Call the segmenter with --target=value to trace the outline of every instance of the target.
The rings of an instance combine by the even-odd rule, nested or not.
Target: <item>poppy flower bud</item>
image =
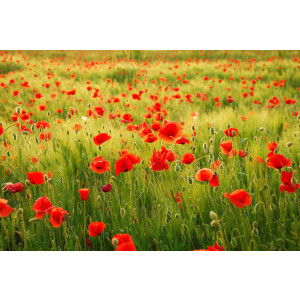
[[[280,139],[280,137],[277,137],[276,139],[277,143]]]
[[[19,115],[21,112],[21,108],[19,107],[17,107],[16,110],[17,115]]]
[[[213,138],[210,138],[209,143],[212,144],[213,144],[214,140]]]
[[[218,238],[217,241],[218,245],[222,247],[223,245],[223,244],[222,240]]]
[[[194,136],[190,139],[194,142],[195,141],[195,137]]]
[[[45,179],[43,180],[48,181],[48,177],[45,173],[44,178]]]
[[[194,131],[195,130],[195,126],[194,125],[190,128]]]
[[[253,161],[251,154],[249,157],[249,161],[252,162],[252,159]]]
[[[212,220],[218,220],[218,216],[217,215],[214,211],[210,211],[209,215]]]
[[[114,246],[118,246],[119,242],[118,243],[118,239],[114,238],[112,239],[112,243]]]
[[[286,144],[287,147],[291,147],[293,144],[294,143],[290,142]]]
[[[68,118],[71,118],[72,117],[70,113],[68,112],[67,114]]]
[[[232,130],[232,134],[234,138],[236,135],[236,131],[234,130]]]
[[[259,130],[260,132],[261,130],[261,132],[265,130],[265,128],[264,127],[260,127]]]
[[[23,131],[23,133],[24,135],[28,135],[30,133],[27,131]]]
[[[204,151],[206,152],[207,150],[207,143],[204,143],[203,146]]]
[[[170,211],[168,211],[167,214],[167,219],[170,220],[171,220],[172,216],[172,212]]]
[[[16,140],[17,140],[17,137],[15,133],[13,133],[13,139]]]
[[[214,220],[210,223],[211,227],[217,227],[219,225],[219,221],[218,220]]]
[[[188,179],[188,183],[191,184],[193,184],[193,180],[190,176]]]
[[[23,209],[21,208],[18,209],[18,214],[21,215],[23,215]]]
[[[51,112],[49,110],[47,113],[48,116],[51,116]]]
[[[7,155],[9,158],[10,156],[10,152],[8,150]]]
[[[66,133],[67,133],[68,136],[69,134],[69,130],[68,129]]]
[[[175,214],[175,218],[178,219],[179,217],[179,215],[177,214]]]
[[[174,169],[176,173],[177,172],[180,172],[181,170],[180,166],[177,164],[176,164]]]
[[[126,213],[125,209],[123,207],[122,209],[121,207],[120,212],[121,217],[124,217]]]
[[[7,191],[7,187],[5,185],[2,189],[3,192],[6,192]]]
[[[38,145],[39,143],[39,141],[37,137],[35,137],[35,140]]]
[[[186,189],[184,186],[182,189],[183,193]]]
[[[297,181],[295,177],[292,178],[292,183],[293,185],[297,184]]]
[[[231,243],[232,247],[235,248],[237,247],[237,242],[235,238],[232,238]]]
[[[38,218],[33,218],[29,220],[29,223],[32,223],[40,221],[40,219]]]
[[[231,124],[229,122],[227,125],[228,130],[231,126]]]
[[[211,128],[210,129],[210,134],[213,135],[214,135],[215,131],[213,127]]]
[[[278,154],[278,149],[276,148],[275,147],[274,154]]]
[[[25,185],[28,186],[32,185],[31,184],[29,180],[27,178],[25,181]]]

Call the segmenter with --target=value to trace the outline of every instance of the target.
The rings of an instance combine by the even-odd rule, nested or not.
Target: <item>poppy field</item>
[[[299,98],[300,92],[300,51],[49,51],[2,51],[0,57],[0,250],[9,251],[195,251],[237,251],[300,250],[299,164],[300,134]]]

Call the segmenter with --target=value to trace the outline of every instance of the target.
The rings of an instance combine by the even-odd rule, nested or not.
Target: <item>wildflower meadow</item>
[[[300,250],[299,162],[300,134],[299,127],[300,51],[132,51],[1,51],[0,57],[0,250],[13,251],[196,251],[231,251]]]

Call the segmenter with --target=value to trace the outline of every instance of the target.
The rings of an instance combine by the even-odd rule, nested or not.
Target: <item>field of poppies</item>
[[[25,250],[147,251],[206,250],[210,251],[265,250],[300,250],[299,163],[299,137],[300,51],[0,51],[0,180],[1,184],[0,207],[0,250]]]

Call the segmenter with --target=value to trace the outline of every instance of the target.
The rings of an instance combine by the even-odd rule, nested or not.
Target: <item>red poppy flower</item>
[[[284,171],[283,170],[281,179],[282,183],[280,186],[280,192],[283,193],[285,191],[289,193],[295,193],[299,188],[299,183],[293,184],[292,185],[293,172],[286,172]]]
[[[207,168],[204,168],[200,170],[196,173],[196,176],[195,176],[197,180],[202,182],[207,181],[211,179],[213,177],[214,173],[211,169]]]
[[[40,136],[40,140],[46,140],[44,139],[48,140],[51,140],[51,132],[44,132],[46,133],[41,133]]]
[[[38,99],[41,99],[43,97],[41,93],[38,93],[34,96]]]
[[[221,142],[220,145],[221,152],[224,154],[229,155],[229,154],[232,149],[232,141],[224,141],[226,142]]]
[[[0,137],[3,133],[3,128],[0,124]]]
[[[160,123],[152,123],[151,128],[152,129],[155,131],[158,131],[161,127]]]
[[[193,250],[196,251],[224,251],[224,247],[223,246],[219,246],[217,242],[216,241],[215,245],[211,246],[207,246],[207,249]]]
[[[157,136],[152,133],[150,133],[143,137],[144,142],[148,143],[152,143],[156,141],[158,139]]]
[[[98,136],[93,137],[93,140],[96,145],[98,145],[98,146],[111,139],[111,135],[110,137],[109,135],[105,133],[101,133],[97,135]]]
[[[239,153],[238,153],[240,157],[245,157],[246,155],[244,151],[243,150],[239,150]]]
[[[194,155],[191,153],[187,153],[183,155],[181,159],[181,162],[184,164],[191,164],[195,159]]]
[[[219,182],[218,175],[215,173],[209,181],[209,185],[212,187],[214,187],[219,186]]]
[[[131,161],[128,157],[122,157],[118,160],[117,160],[115,168],[115,172],[116,176],[120,173],[127,172],[133,169],[133,165]]]
[[[221,164],[221,162],[217,160],[213,162],[215,163],[212,164],[212,169],[215,170],[219,168]]]
[[[223,246],[219,246],[217,242],[216,241],[215,245],[206,247],[208,248],[208,251],[224,251],[224,247]]]
[[[183,136],[181,138],[177,139],[175,144],[190,144],[190,141]]]
[[[238,134],[238,130],[235,128],[228,128],[228,129],[224,131],[224,134],[231,137],[236,137]]]
[[[149,165],[150,169],[151,167],[153,171],[157,171],[166,170],[166,172],[169,168],[169,167],[168,163],[164,160],[166,160],[166,153],[161,153],[163,152],[153,150],[153,154],[151,158],[151,162]]]
[[[13,210],[13,208],[11,208],[8,204],[7,206],[8,201],[4,199],[1,199],[0,197],[0,217],[4,217],[4,218],[10,215],[10,214]]]
[[[69,214],[66,210],[62,210],[64,209],[59,207],[60,208],[55,207],[51,212],[51,215],[49,219],[50,222],[54,228],[60,227],[62,223],[64,220],[64,216],[65,214],[69,215]]]
[[[224,193],[225,197],[229,199],[231,203],[240,208],[243,208],[246,204],[248,207],[251,203],[251,197],[245,190],[241,189],[235,191],[230,194],[226,193]]]
[[[94,222],[90,224],[89,224],[88,228],[89,234],[89,236],[94,237],[95,237],[101,234],[105,228],[107,226],[103,223],[105,222]]]
[[[99,174],[106,172],[110,170],[110,165],[109,161],[105,160],[104,160],[102,156],[97,156],[99,157],[94,158],[90,164],[90,168],[95,172]]]
[[[121,154],[120,158],[128,158],[131,162],[133,164],[137,164],[141,162],[141,158],[138,156],[132,153],[130,153],[126,150],[121,150]]]
[[[277,143],[273,142],[269,142],[271,143],[268,143],[268,149],[272,152],[274,152],[275,149],[279,147],[278,146]]]
[[[110,184],[107,184],[103,186],[99,187],[101,188],[101,191],[106,192],[104,193],[111,191],[112,187],[112,184],[108,183]]]
[[[230,151],[228,156],[231,157],[236,157],[237,153],[237,149],[235,148]]]
[[[46,109],[46,105],[40,105],[38,109],[40,111],[44,111]]]
[[[177,157],[177,155],[170,150],[167,149],[163,146],[161,146],[161,150],[162,148],[161,153],[164,154],[165,152],[166,156],[167,157],[165,157],[168,162],[170,162],[175,161],[175,160]]]
[[[37,199],[33,205],[33,211],[35,211],[37,212],[35,216],[35,218],[42,219],[43,217],[46,213],[50,215],[52,211],[55,207],[54,207],[46,196],[44,196],[42,197]]]
[[[167,143],[172,143],[183,135],[183,129],[181,123],[175,122],[170,122],[161,127],[161,128],[158,135],[160,139]]]
[[[113,237],[112,242],[115,247],[115,250],[120,251],[136,251],[136,248],[133,241],[132,237],[128,234],[118,234],[114,236]]]
[[[85,188],[86,189],[79,189],[78,191],[80,194],[82,200],[85,201],[88,199],[89,193],[89,189]]]
[[[40,121],[36,123],[36,126],[39,130],[41,128],[45,129],[46,128],[50,128],[50,124],[46,121]]]
[[[6,184],[6,188],[12,193],[15,193],[20,192],[24,190],[24,186],[23,184],[18,182],[18,183],[7,185]]]
[[[131,123],[135,120],[131,117],[131,114],[124,114],[123,117],[124,118],[120,121],[125,124]]]
[[[27,175],[29,180],[31,184],[39,185],[43,183],[44,183],[45,179],[44,178],[44,174],[42,172],[38,172],[34,171],[35,172],[27,172]]]
[[[268,156],[268,158],[266,164],[267,167],[276,169],[280,169],[286,166],[291,166],[291,161],[287,158],[280,154],[275,154]]]

